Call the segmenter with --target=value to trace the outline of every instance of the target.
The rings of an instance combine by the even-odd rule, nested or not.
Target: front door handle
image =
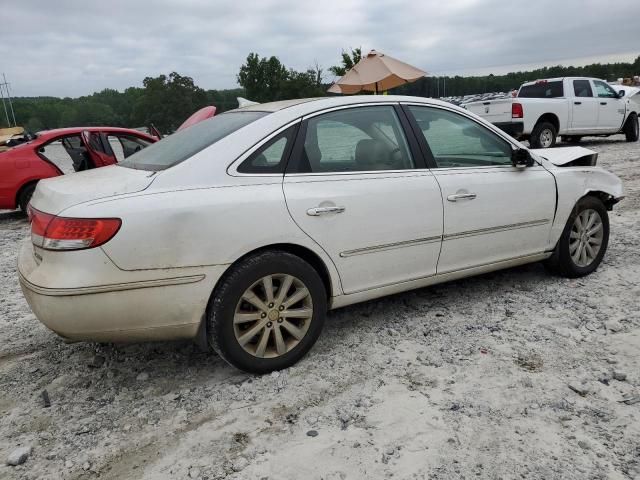
[[[580,105],[583,103],[579,101],[575,101],[574,104],[576,105]]]
[[[312,216],[317,216],[329,214],[333,214],[342,213],[345,211],[345,207],[339,206],[334,206],[332,207],[321,207],[311,208],[306,211],[307,215]]]
[[[473,193],[461,193],[459,194],[453,194],[448,196],[447,199],[448,201],[455,202],[461,200],[471,200],[475,199],[477,195]]]
[[[607,102],[600,102],[600,105],[607,105]]]

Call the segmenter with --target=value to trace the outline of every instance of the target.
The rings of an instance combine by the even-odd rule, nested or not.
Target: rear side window
[[[550,82],[544,81],[522,86],[519,91],[518,97],[527,98],[555,98],[564,96],[562,81],[552,81]]]
[[[237,170],[240,173],[254,173],[258,174],[273,173],[284,173],[287,158],[294,140],[297,129],[297,125],[289,128],[273,138],[241,163]]]
[[[129,168],[154,171],[164,170],[182,162],[209,146],[258,119],[269,114],[265,112],[249,111],[251,112],[228,112],[214,117],[177,132],[150,146],[134,154],[119,164]]]
[[[573,83],[574,93],[576,97],[593,97],[593,94],[589,80],[574,80]]]

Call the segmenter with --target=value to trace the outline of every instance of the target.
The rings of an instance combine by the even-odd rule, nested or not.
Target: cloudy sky
[[[611,2],[596,0],[327,0],[320,1],[286,0],[221,1],[217,0],[132,0],[122,1],[21,0],[3,3],[0,30],[0,72],[6,73],[14,95],[80,96],[106,88],[122,89],[140,84],[143,78],[173,71],[193,77],[199,86],[218,89],[235,87],[237,71],[250,51],[265,56],[276,55],[287,67],[303,70],[317,62],[325,68],[337,63],[342,48],[362,46],[364,51],[375,48],[437,75],[451,74],[502,73],[513,69],[556,64],[582,64],[594,61],[628,61],[640,55],[640,0],[618,0]]]

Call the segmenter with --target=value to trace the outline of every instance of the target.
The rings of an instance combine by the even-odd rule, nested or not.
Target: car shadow
[[[0,223],[6,221],[18,221],[22,220],[26,223],[28,220],[27,216],[19,210],[0,210]]]

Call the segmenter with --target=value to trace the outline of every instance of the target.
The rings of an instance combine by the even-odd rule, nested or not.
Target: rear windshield
[[[254,121],[268,114],[267,112],[250,111],[252,112],[228,112],[200,122],[192,126],[171,135],[130,156],[117,165],[135,169],[155,171],[163,170],[182,162],[207,147]]]
[[[553,81],[551,82],[543,82],[522,86],[519,91],[518,97],[529,98],[555,98],[564,96],[563,89],[563,81]]]

